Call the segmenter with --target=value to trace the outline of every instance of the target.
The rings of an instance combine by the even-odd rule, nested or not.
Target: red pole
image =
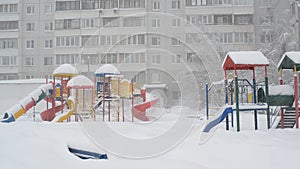
[[[119,96],[118,100],[118,104],[117,107],[118,105],[117,118],[118,123],[119,122],[120,108],[120,79],[118,76],[117,80],[118,78],[118,98]]]
[[[299,98],[298,87],[298,79],[296,66],[294,66],[294,79],[295,95],[295,101],[296,117],[296,128],[299,128],[299,102],[298,104],[299,99],[298,96]]]
[[[282,106],[280,112],[281,110],[281,127],[283,130],[284,126],[284,112]],[[280,68],[280,85],[283,85],[282,72],[282,68]]]
[[[52,99],[52,106],[53,114],[55,114],[55,101],[56,93],[55,82],[55,78],[54,76],[54,81],[52,85],[53,85],[53,95],[51,101]]]
[[[77,123],[78,119],[78,113],[77,109],[78,101],[78,90],[76,87],[76,92],[75,105],[75,120]]]
[[[131,90],[132,94],[132,109],[134,106],[134,83],[132,78],[131,84],[132,86],[131,85],[132,92]],[[132,122],[134,122],[134,118],[133,113],[132,111]]]
[[[103,80],[103,91],[102,98],[102,102],[103,108],[102,106],[103,117],[103,122],[104,120],[105,105],[105,75],[104,73]]]

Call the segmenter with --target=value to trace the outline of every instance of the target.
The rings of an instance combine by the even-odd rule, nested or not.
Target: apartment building
[[[20,1],[18,0],[2,0],[0,3],[0,79],[14,79],[18,77],[19,69],[19,56],[20,52],[18,49],[20,36],[19,31],[20,30],[19,25],[21,21],[20,20],[20,13],[19,15],[20,9]]]
[[[2,0],[0,4],[0,34],[0,79],[51,77],[52,71],[61,64],[67,63],[75,65],[80,72],[90,77],[99,65],[107,63],[116,65],[127,78],[134,78],[138,82],[147,84],[155,93],[176,101],[180,96],[179,88],[184,88],[191,79],[190,75],[196,76],[199,85],[204,82],[222,79],[220,66],[224,56],[228,51],[241,50],[257,50],[261,43],[272,41],[269,31],[265,31],[264,26],[268,26],[270,19],[268,13],[261,12],[261,8],[268,5],[269,0],[21,0]],[[268,12],[269,8],[264,9]]]

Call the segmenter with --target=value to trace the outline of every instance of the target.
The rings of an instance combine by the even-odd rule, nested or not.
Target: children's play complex
[[[41,119],[45,121],[61,122],[78,121],[84,121],[88,120],[93,121],[115,121],[119,122],[139,120],[144,121],[150,121],[146,114],[146,110],[157,103],[158,99],[146,91],[142,84],[137,84],[132,80],[125,79],[118,69],[112,65],[108,64],[103,65],[95,71],[93,81],[79,73],[73,65],[65,64],[55,69],[53,73],[53,79],[50,81],[46,80],[46,84],[42,85],[18,103],[6,111],[4,116],[1,122],[12,122],[17,120],[20,116],[36,106],[38,104],[45,104],[45,110],[40,113]],[[245,112],[253,112],[254,130],[259,129],[258,118],[258,113],[265,113],[267,128],[275,127],[278,128],[299,128],[299,106],[298,101],[299,93],[298,70],[300,70],[300,52],[289,52],[285,53],[278,64],[279,78],[279,86],[269,85],[268,73],[269,61],[261,52],[255,51],[244,51],[242,52],[229,52],[224,59],[222,66],[224,73],[224,79],[221,83],[224,87],[224,98],[225,102],[223,107],[219,109],[218,113],[210,118],[209,94],[214,84],[221,84],[218,82],[214,83],[210,86],[206,83],[206,109],[207,123],[203,131],[208,132],[214,127],[226,119],[226,129],[229,130],[230,122],[233,128],[235,125],[237,131],[241,131],[241,124],[240,113]],[[290,70],[294,72],[294,84],[284,84],[283,80],[283,70]]]
[[[295,127],[298,128],[299,115],[298,100],[299,95],[298,92],[298,71],[300,67],[300,52],[288,52],[284,54],[278,65],[278,68],[280,76],[280,85],[274,86],[269,85],[268,81],[268,71],[269,61],[261,52],[253,51],[247,51],[243,52],[229,52],[226,56],[223,62],[222,67],[224,71],[224,88],[225,104],[213,118],[209,118],[210,114],[209,99],[209,93],[215,83],[210,86],[206,83],[206,114],[208,121],[203,131],[208,132],[214,127],[226,119],[226,128],[228,131],[230,126],[229,121],[232,121],[231,126],[234,127],[234,114],[236,121],[236,130],[240,132],[241,128],[240,113],[244,111],[253,112],[254,129],[258,130],[258,112],[265,112],[267,124],[267,128],[274,126],[277,128],[291,128]],[[283,84],[282,71],[286,69],[294,70],[294,85]],[[252,79],[247,76],[240,76],[250,71],[252,75]],[[263,76],[262,80],[258,82],[257,79],[259,76]],[[280,116],[280,120],[276,118]],[[231,120],[228,119],[231,115]]]
[[[45,110],[40,112],[40,116],[43,121],[61,122],[78,121],[84,121],[88,120],[93,121],[99,120],[104,121],[134,121],[135,118],[144,121],[149,121],[149,119],[146,115],[146,110],[157,103],[158,99],[146,92],[142,84],[135,84],[133,80],[131,81],[124,79],[117,68],[110,64],[106,64],[100,67],[94,74],[94,82],[79,73],[77,69],[71,65],[67,64],[63,64],[54,70],[53,75],[53,81],[48,81],[46,78],[46,84],[40,86],[26,97],[5,112],[2,122],[12,122],[17,120],[22,115],[39,104],[45,104]]]

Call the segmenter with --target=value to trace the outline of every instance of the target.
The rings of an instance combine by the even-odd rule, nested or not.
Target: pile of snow
[[[69,64],[63,64],[61,65],[53,71],[53,75],[55,76],[56,75],[78,75],[79,73],[77,69],[71,65]]]
[[[273,95],[273,96],[277,95],[286,96],[294,95],[294,90],[292,86],[288,85],[280,85],[274,86],[270,85],[269,88],[269,95]]]
[[[79,75],[73,78],[67,83],[67,87],[76,88],[92,88],[94,85],[92,81],[88,78],[82,75]]]
[[[96,76],[98,74],[120,74],[120,71],[114,66],[110,64],[104,64],[104,65],[97,69],[95,72]]]
[[[237,64],[244,65],[242,64],[259,65],[269,65],[269,61],[268,60],[261,52],[257,51],[242,51],[238,52],[229,52],[226,56],[222,65],[223,68],[225,65],[225,63],[228,57],[235,63],[233,64]]]

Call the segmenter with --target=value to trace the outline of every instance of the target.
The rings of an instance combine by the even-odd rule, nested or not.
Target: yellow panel
[[[132,89],[131,84],[130,82],[126,81],[122,81],[120,84],[120,96],[122,97],[126,97],[126,98],[130,97]]]
[[[16,119],[20,117],[20,116],[26,112],[27,111],[23,108],[22,107],[19,111],[14,114],[14,118]]]
[[[118,95],[118,79],[112,79],[111,82],[110,86],[111,94],[116,95]]]

